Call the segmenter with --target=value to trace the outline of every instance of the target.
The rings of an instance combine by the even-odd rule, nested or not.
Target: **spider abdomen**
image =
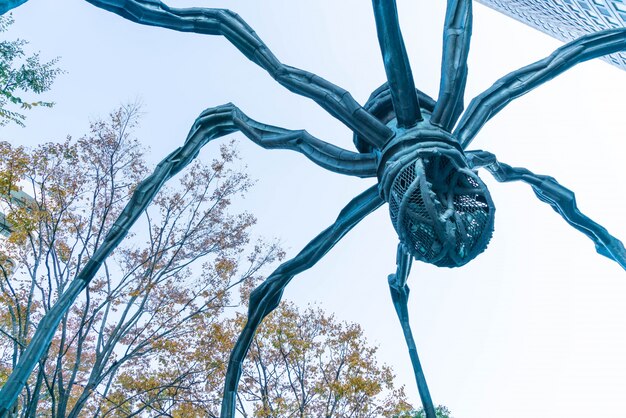
[[[492,235],[495,210],[490,194],[485,185],[475,172],[468,168],[464,155],[457,147],[433,138],[432,141],[401,143],[393,149],[387,149],[391,156],[384,161],[380,178],[381,193],[389,205],[391,220],[402,242],[415,259],[442,267],[457,267],[465,264],[484,251]]]

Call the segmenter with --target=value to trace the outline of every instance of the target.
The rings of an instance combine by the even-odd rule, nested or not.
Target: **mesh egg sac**
[[[388,198],[392,222],[402,241],[415,259],[442,267],[457,267],[465,264],[474,258],[485,249],[492,235],[495,209],[487,188],[477,175],[466,167],[460,167],[455,160],[441,154],[434,153],[420,156],[407,164],[399,171],[392,183]]]

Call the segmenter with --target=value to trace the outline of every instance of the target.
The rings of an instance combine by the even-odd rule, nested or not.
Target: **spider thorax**
[[[485,185],[475,172],[469,168],[463,152],[449,134],[431,125],[427,128],[413,129],[394,139],[383,151],[379,172],[379,185],[382,196],[389,204],[391,219],[401,241],[415,259],[443,267],[457,267],[465,264],[484,251],[492,235],[495,209],[490,194]]]

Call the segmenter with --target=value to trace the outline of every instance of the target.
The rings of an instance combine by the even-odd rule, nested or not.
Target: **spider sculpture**
[[[182,31],[224,36],[249,59],[269,72],[274,79],[293,92],[310,98],[353,131],[357,152],[342,149],[314,137],[305,131],[291,131],[253,121],[232,103],[206,110],[196,120],[183,146],[175,150],[158,165],[153,174],[141,183],[100,248],[50,312],[45,316],[18,366],[0,393],[0,416],[14,402],[25,381],[49,343],[62,315],[94,276],[103,261],[121,240],[164,183],[193,160],[203,146],[213,139],[238,131],[266,149],[290,149],[301,153],[323,168],[342,174],[360,177],[377,177],[378,183],[353,199],[340,213],[335,223],[319,234],[295,257],[281,265],[251,294],[247,321],[231,354],[225,384],[221,414],[222,418],[232,418],[235,413],[236,392],[243,362],[254,334],[261,321],[278,305],[284,289],[295,275],[313,266],[349,231],[375,209],[388,202],[392,223],[399,236],[396,273],[388,276],[392,299],[406,339],[421,399],[428,418],[436,417],[409,324],[407,305],[409,291],[406,282],[413,259],[443,267],[460,267],[485,250],[493,231],[495,207],[488,190],[475,171],[485,167],[500,183],[519,180],[530,184],[539,199],[549,204],[571,225],[592,239],[599,253],[615,261],[626,269],[626,251],[621,242],[577,209],[573,193],[552,178],[499,162],[493,154],[485,151],[468,151],[467,147],[485,123],[511,101],[581,62],[626,49],[626,28],[590,34],[563,46],[544,59],[506,75],[472,101],[463,113],[463,100],[472,22],[472,0],[448,0],[444,28],[443,54],[439,95],[436,101],[415,88],[399,25],[395,0],[373,0],[376,27],[388,81],[373,93],[365,106],[360,106],[347,91],[313,74],[281,63],[248,25],[236,14],[228,10],[200,8],[180,9],[171,8],[157,0],[87,0],[92,4],[135,22]],[[26,0],[13,0],[0,7],[0,12],[6,11]]]

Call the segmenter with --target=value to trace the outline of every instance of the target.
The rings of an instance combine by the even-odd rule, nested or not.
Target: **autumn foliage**
[[[373,417],[391,416],[412,408],[406,401],[403,389],[395,389],[393,382],[394,375],[389,367],[379,365],[375,357],[377,349],[367,343],[360,326],[339,321],[319,308],[309,307],[302,312],[292,303],[283,303],[265,319],[254,340],[244,367],[240,389],[240,409],[245,410],[246,401],[253,404],[249,416],[260,417]],[[244,317],[240,317],[234,323],[242,322]]]

